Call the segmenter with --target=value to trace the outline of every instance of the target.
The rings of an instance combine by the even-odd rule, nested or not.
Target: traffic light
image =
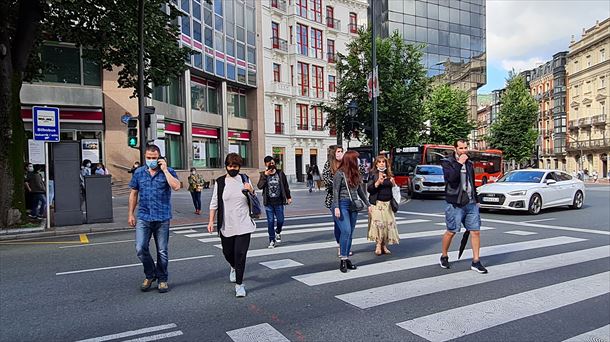
[[[128,125],[127,134],[128,138],[127,139],[128,146],[134,148],[138,148],[138,118],[136,118],[132,117],[128,119],[128,122],[127,127]]]

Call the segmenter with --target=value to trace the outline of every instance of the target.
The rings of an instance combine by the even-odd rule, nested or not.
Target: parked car
[[[443,171],[442,167],[437,165],[417,165],[414,170],[410,184],[411,197],[414,198],[420,197],[423,195],[437,195],[444,194],[445,186]]]
[[[481,209],[495,209],[528,211],[532,215],[538,214],[542,209],[566,205],[573,209],[582,209],[585,197],[585,187],[583,182],[560,170],[544,169],[523,169],[509,172],[496,182],[484,185],[477,188],[480,205]]]

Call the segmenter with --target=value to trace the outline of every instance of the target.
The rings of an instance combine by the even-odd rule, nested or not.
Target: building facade
[[[367,0],[262,0],[262,38],[264,86],[264,126],[265,154],[274,156],[291,182],[302,182],[308,166],[318,165],[320,172],[326,160],[328,147],[336,143],[336,136],[325,127],[326,118],[318,104],[330,102],[334,97],[339,76],[336,71],[337,52],[346,53],[345,45],[357,35],[358,27],[366,22]]]
[[[485,137],[489,135],[490,129],[491,116],[492,106],[490,105],[480,107],[477,111],[477,124],[474,148],[480,150],[487,149],[487,143]]]
[[[600,176],[608,177],[608,156],[610,152],[610,128],[608,102],[610,74],[610,60],[608,56],[610,52],[610,17],[583,32],[580,40],[571,42],[569,49],[567,70],[568,76],[568,88],[569,116],[567,142],[566,146],[568,170],[588,170],[589,174],[595,170]]]
[[[396,31],[401,34],[405,42],[412,44],[422,43],[426,45],[423,58],[424,65],[435,82],[450,84],[469,93],[470,119],[476,122],[477,114],[477,89],[486,84],[486,5],[484,0],[464,0],[460,1],[444,0],[419,0],[405,1],[383,0],[371,0],[370,5],[374,10],[375,22],[382,37],[386,37]]]
[[[566,73],[567,51],[553,54],[553,59],[537,67],[522,74],[525,78],[531,94],[538,102],[538,117],[536,126],[539,135],[536,146],[535,163],[540,167],[567,170],[566,149],[567,117],[566,104],[567,80]]]

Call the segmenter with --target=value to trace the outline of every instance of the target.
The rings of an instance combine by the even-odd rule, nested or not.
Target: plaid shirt
[[[146,221],[165,221],[172,219],[171,198],[171,190],[164,173],[160,170],[153,176],[150,175],[148,168],[144,166],[139,168],[134,172],[129,185],[132,189],[139,191],[138,219]],[[168,170],[173,177],[177,178],[177,174],[173,169],[168,167]]]

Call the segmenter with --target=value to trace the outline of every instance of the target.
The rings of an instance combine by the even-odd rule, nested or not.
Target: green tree
[[[407,45],[396,31],[389,38],[377,38],[377,57],[380,92],[378,99],[378,121],[380,149],[388,149],[394,146],[401,146],[419,143],[423,129],[424,101],[429,84],[425,69],[421,63],[423,46]],[[348,117],[347,106],[351,100],[356,101],[358,108],[356,116],[353,120],[360,124],[359,132],[365,140],[372,141],[372,132],[361,127],[372,126],[372,103],[368,100],[367,85],[367,78],[372,69],[371,54],[371,30],[360,29],[359,36],[347,44],[347,55],[339,54],[339,60],[337,64],[338,83],[336,97],[332,104],[322,106],[327,115],[326,125],[337,130],[337,134],[341,134],[348,139],[352,134],[352,118]]]
[[[435,87],[425,102],[426,119],[430,121],[430,134],[427,142],[441,144],[453,144],[457,138],[466,138],[476,126],[469,119],[468,94],[464,91],[453,88],[448,85],[440,85]]]
[[[20,91],[23,83],[37,79],[48,65],[42,65],[38,51],[44,39],[68,42],[88,48],[85,57],[100,63],[101,68],[111,70],[116,67],[120,68],[118,82],[121,88],[134,88],[137,83],[138,41],[137,21],[138,15],[138,1],[134,0],[1,0],[0,5],[0,142],[0,186],[2,193],[0,199],[0,228],[17,223],[24,211],[23,170],[25,143],[25,133],[20,114]],[[179,31],[176,22],[180,12],[171,6],[168,12],[161,11],[167,1],[161,0],[146,0],[144,33],[145,57],[145,84],[167,85],[171,77],[179,75],[186,67],[183,61],[190,55],[191,51],[178,45]],[[146,88],[146,96],[152,89]]]
[[[502,103],[498,115],[497,120],[492,124],[488,140],[490,146],[502,150],[506,159],[514,161],[521,164],[527,161],[532,157],[538,133],[535,128],[537,116],[538,105],[526,86],[525,81],[523,77],[511,72],[507,81],[506,91],[502,99]]]

